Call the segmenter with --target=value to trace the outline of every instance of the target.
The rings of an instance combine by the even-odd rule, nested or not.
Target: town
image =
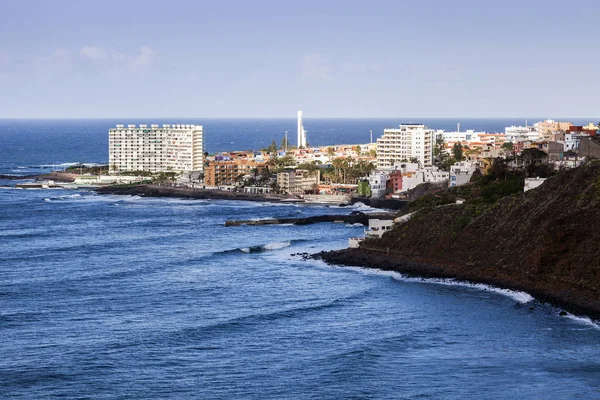
[[[435,130],[418,123],[404,123],[395,128],[386,128],[376,142],[361,144],[340,144],[328,146],[308,146],[302,112],[298,111],[298,139],[295,145],[290,142],[287,133],[278,142],[274,139],[269,146],[259,150],[222,152],[211,154],[205,152],[204,133],[201,125],[127,125],[119,125],[109,131],[109,175],[81,175],[76,178],[75,184],[133,183],[152,179],[154,183],[184,187],[262,194],[281,194],[317,202],[347,203],[351,197],[366,198],[406,198],[407,193],[424,183],[433,184],[441,188],[460,186],[470,182],[474,174],[485,175],[500,164],[509,170],[525,170],[524,191],[536,187],[556,171],[579,166],[587,159],[600,156],[600,145],[597,139],[598,126],[591,123],[585,126],[577,126],[565,121],[544,120],[531,125],[506,127],[504,133],[491,133],[461,130],[459,124],[456,131]]]

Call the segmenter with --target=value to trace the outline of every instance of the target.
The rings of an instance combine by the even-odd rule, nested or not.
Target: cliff
[[[600,318],[600,163],[593,162],[576,169],[563,172],[549,179],[537,189],[505,197],[492,204],[456,204],[421,208],[411,220],[397,227],[378,240],[364,241],[361,248],[323,253],[321,258],[331,263],[388,269],[428,277],[444,277],[486,283],[502,287],[526,291],[541,300],[548,301],[579,314],[586,314],[596,319]]]

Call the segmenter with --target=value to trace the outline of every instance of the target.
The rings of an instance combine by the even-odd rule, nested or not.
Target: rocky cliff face
[[[362,249],[327,253],[322,256],[327,261],[335,263],[370,266],[407,272],[419,275],[456,278],[487,283],[526,291],[543,300],[547,300],[576,312],[600,318],[600,163],[594,162],[573,170],[567,171],[549,179],[537,189],[504,198],[491,206],[471,205],[449,205],[422,209],[408,222],[385,234],[382,239],[366,241]]]

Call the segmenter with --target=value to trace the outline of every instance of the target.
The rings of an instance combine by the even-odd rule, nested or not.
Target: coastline
[[[234,192],[221,190],[162,186],[147,184],[146,185],[118,186],[109,186],[95,189],[98,194],[135,195],[149,197],[172,197],[196,199],[239,200],[262,202],[289,203],[316,204],[318,203],[305,203],[304,200],[293,196],[274,194],[262,194],[239,192]],[[394,201],[368,202],[363,203],[373,208],[388,210],[397,210],[405,206],[406,202],[393,200]],[[325,204],[341,206],[349,206],[363,202],[363,199],[353,199],[352,204],[320,203],[317,204]]]
[[[42,174],[24,175],[0,174],[0,180],[16,181],[19,180],[51,180],[59,182],[72,182],[76,179],[71,174],[60,172],[53,171],[53,172],[46,173]]]
[[[207,189],[201,189],[177,187],[152,185],[138,185],[124,186],[112,186],[102,187],[95,190],[98,194],[105,194],[126,195],[152,197],[172,197],[196,199],[240,200],[264,202],[292,202],[299,199],[288,196],[272,194],[260,194]]]
[[[524,292],[534,297],[536,301],[546,302],[556,307],[561,308],[575,315],[583,315],[595,320],[600,320],[600,301],[596,292],[588,290],[582,287],[573,287],[569,282],[544,280],[532,276],[526,277],[513,274],[508,271],[500,271],[489,268],[478,268],[472,265],[442,262],[418,257],[408,258],[394,252],[380,249],[357,248],[322,252],[311,255],[314,258],[321,259],[328,264],[343,267],[358,267],[397,272],[409,277],[428,279],[449,279],[474,284],[483,284],[503,289]]]

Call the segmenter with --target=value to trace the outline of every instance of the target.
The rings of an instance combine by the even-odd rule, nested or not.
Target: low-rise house
[[[389,173],[384,171],[374,171],[369,175],[368,180],[369,184],[371,193],[371,197],[376,198],[380,198],[384,197],[387,192],[389,176]]]
[[[349,239],[349,248],[358,248],[360,243],[367,238],[380,238],[387,232],[393,229],[394,220],[390,219],[369,219],[368,228],[364,230],[365,236],[364,238],[353,238]]]
[[[469,183],[471,178],[473,174],[476,170],[476,164],[466,161],[460,161],[451,166],[449,174],[449,186],[451,187],[460,186]]]

